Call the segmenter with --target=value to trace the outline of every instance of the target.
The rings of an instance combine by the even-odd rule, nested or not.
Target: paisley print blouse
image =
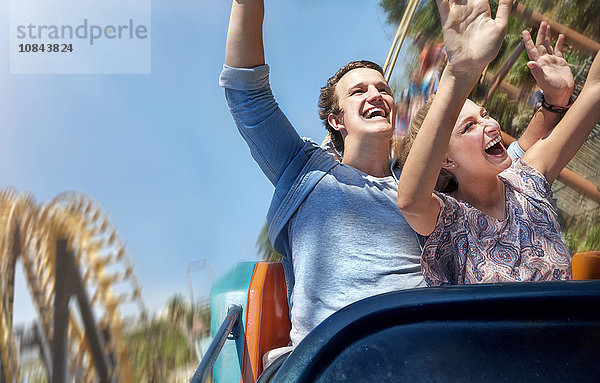
[[[488,283],[504,282],[563,280],[571,279],[571,254],[562,235],[550,186],[541,173],[540,173],[517,158],[509,168],[498,175],[505,185],[506,219],[498,220],[489,216],[468,204],[447,194],[435,193],[441,204],[441,210],[436,227],[425,243],[421,261],[423,274],[428,285]]]

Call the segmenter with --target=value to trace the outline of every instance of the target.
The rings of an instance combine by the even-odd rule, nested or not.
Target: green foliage
[[[585,35],[597,41],[600,39],[600,24],[598,21],[600,18],[600,2],[596,1],[582,0],[573,0],[565,1],[552,2],[550,3],[558,3],[556,13],[557,21],[567,25]]]
[[[186,321],[185,323],[187,331],[192,333],[195,338],[207,336],[210,332],[210,318],[211,320],[210,305],[208,304],[201,305],[197,303],[194,308],[195,313],[190,310],[186,312]],[[194,319],[196,322],[196,326],[193,325]]]
[[[133,373],[137,382],[166,382],[171,372],[178,368],[188,365],[192,360],[192,352],[180,328],[167,320],[156,320],[149,325],[138,329],[126,335],[129,351],[130,361],[132,365]]]
[[[195,319],[189,304],[185,302],[183,295],[175,294],[167,302],[167,314],[165,318],[154,320],[151,324],[142,326],[130,332],[126,336],[133,373],[137,382],[165,382],[170,381],[169,377],[178,369],[189,367],[191,362],[195,362],[193,352],[193,337],[198,336],[206,336],[210,331],[210,307],[206,305],[195,305]],[[195,329],[193,324],[194,318],[196,322]]]
[[[273,248],[268,236],[268,226],[266,222],[260,232],[256,242],[258,257],[264,261],[274,262],[282,260],[282,256]]]
[[[563,234],[571,251],[571,252],[596,251],[600,251],[600,214],[597,214],[590,219],[567,219],[561,216],[561,224],[563,228]]]
[[[600,222],[598,222],[592,226],[586,237],[583,248],[587,251],[588,250],[593,250],[598,251],[600,248]]]
[[[408,5],[409,0],[381,0],[380,5],[388,14],[388,23],[393,24],[397,24],[400,22],[405,10]]]
[[[511,100],[501,91],[496,91],[488,101],[486,107],[494,117],[507,132],[518,137],[533,115],[533,111],[524,101],[535,86],[535,81],[526,64],[529,60],[524,50],[505,78],[505,81],[522,89],[523,100]],[[600,19],[600,1],[574,0],[519,0],[519,3],[587,36],[596,41],[600,40],[600,23],[596,20]],[[416,43],[412,47],[409,55],[416,56],[427,40],[441,41],[441,26],[436,4],[434,0],[420,0],[413,22],[409,30],[409,34]],[[524,21],[512,16],[509,21],[508,31],[497,58],[491,62],[488,69],[489,73],[495,73],[507,59],[521,40],[521,32],[528,27],[534,35],[538,26],[531,27],[526,25]],[[399,24],[401,19],[408,4],[408,0],[382,0],[379,5],[387,12],[388,20],[391,24]],[[571,47],[567,38],[563,53],[565,58],[570,64],[574,74],[578,73],[590,54],[579,52]],[[490,83],[480,82],[473,93],[473,98],[476,102],[480,102],[489,90]],[[492,0],[492,15],[496,12],[497,1]],[[417,60],[413,60],[415,68],[419,65]],[[581,73],[580,81],[585,77],[585,73]]]
[[[182,294],[176,294],[169,299],[167,304],[168,306],[168,315],[170,320],[174,323],[182,323],[185,317],[185,314],[190,310],[185,302]]]

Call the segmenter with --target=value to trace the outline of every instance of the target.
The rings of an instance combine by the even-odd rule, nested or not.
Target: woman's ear
[[[455,162],[451,159],[447,157],[445,157],[441,165],[442,168],[448,170],[452,170],[456,168],[457,166]]]
[[[328,122],[331,127],[338,131],[344,130],[345,128],[343,121],[343,120],[344,119],[337,115],[333,114],[329,114],[328,118]]]

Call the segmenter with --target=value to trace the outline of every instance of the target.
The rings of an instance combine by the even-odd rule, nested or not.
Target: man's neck
[[[353,142],[346,139],[342,163],[349,165],[365,173],[375,177],[383,177],[391,175],[389,163],[389,140],[380,140],[368,142],[364,140],[360,142]]]

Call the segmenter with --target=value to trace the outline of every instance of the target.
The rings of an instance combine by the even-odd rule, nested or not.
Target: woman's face
[[[484,175],[496,175],[510,166],[511,160],[502,144],[499,123],[490,117],[485,109],[480,107],[470,100],[466,100],[451,136],[447,157],[450,161],[444,167],[458,177],[462,175],[472,178]]]

